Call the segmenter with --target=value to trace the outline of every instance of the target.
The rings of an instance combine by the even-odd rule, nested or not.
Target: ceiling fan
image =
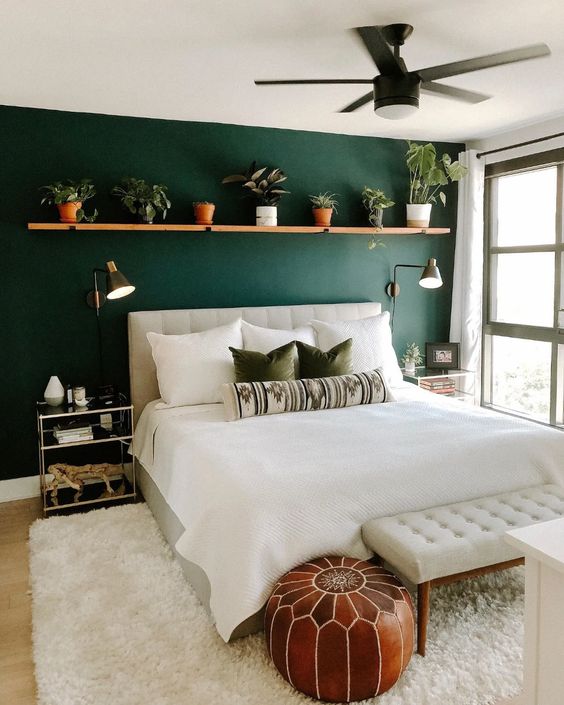
[[[418,109],[420,91],[436,94],[470,103],[478,103],[492,97],[484,94],[438,83],[435,80],[506,64],[518,62],[549,55],[551,51],[546,44],[541,43],[409,72],[400,54],[400,48],[413,32],[413,25],[397,23],[384,26],[368,26],[355,28],[380,73],[372,79],[308,79],[286,80],[255,80],[255,85],[344,84],[372,84],[372,90],[343,108],[339,112],[352,112],[373,100],[376,114],[387,119],[400,119],[411,115]]]

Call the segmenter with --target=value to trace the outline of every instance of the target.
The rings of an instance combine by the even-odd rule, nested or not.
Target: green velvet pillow
[[[352,338],[344,341],[336,345],[326,352],[302,342],[296,340],[296,345],[298,350],[300,374],[300,379],[308,379],[346,375],[352,373],[352,345],[353,341]]]
[[[296,352],[295,344],[293,341],[266,354],[260,352],[245,350],[229,347],[233,357],[235,369],[235,382],[287,381],[295,379],[295,372],[294,363]]]

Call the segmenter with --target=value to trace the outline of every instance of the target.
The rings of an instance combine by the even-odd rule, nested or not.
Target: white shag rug
[[[137,504],[36,521],[30,532],[31,573],[33,602],[33,644],[39,705],[287,705],[316,702],[294,691],[279,675],[267,656],[262,633],[226,645],[218,636],[166,544],[146,504]],[[489,705],[501,697],[513,696],[520,690],[523,612],[523,582],[521,568],[431,590],[431,617],[426,658],[414,655],[405,674],[388,693],[364,703],[386,705]]]

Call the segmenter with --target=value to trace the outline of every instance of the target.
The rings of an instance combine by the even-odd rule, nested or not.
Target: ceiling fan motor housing
[[[384,76],[386,75],[379,75],[374,78],[374,110],[376,111],[381,107],[400,104],[413,106],[415,108],[419,107],[420,86],[421,80],[416,74],[410,73]]]

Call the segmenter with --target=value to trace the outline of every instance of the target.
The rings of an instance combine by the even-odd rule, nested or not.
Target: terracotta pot
[[[432,204],[406,204],[407,218],[407,227],[425,228],[429,227]]]
[[[316,226],[325,227],[330,227],[333,210],[332,208],[312,208]]]
[[[199,203],[194,205],[194,209],[195,223],[199,225],[212,225],[213,221],[213,217],[215,209],[215,204],[211,203]]]
[[[56,204],[59,212],[60,222],[67,223],[77,223],[77,217],[76,213],[82,206],[82,202],[65,202],[67,203]]]

